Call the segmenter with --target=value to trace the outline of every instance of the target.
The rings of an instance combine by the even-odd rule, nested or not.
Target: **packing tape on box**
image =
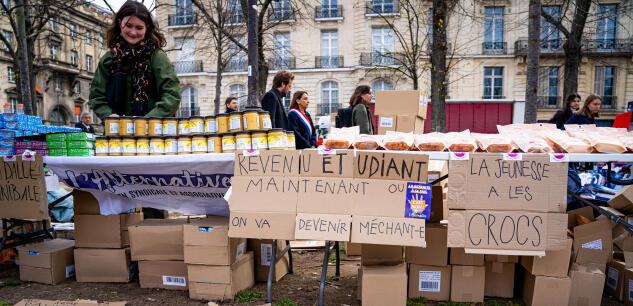
[[[463,271],[462,275],[465,277],[471,277],[475,274],[474,273],[475,268],[471,266],[463,266]]]
[[[493,262],[492,265],[492,272],[495,273],[503,273],[504,268],[503,270],[504,265],[503,263],[495,262]]]

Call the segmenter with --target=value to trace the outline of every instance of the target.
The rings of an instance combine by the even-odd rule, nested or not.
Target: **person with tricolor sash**
[[[296,149],[316,148],[316,133],[311,116],[307,111],[309,100],[307,92],[303,91],[295,92],[291,101],[290,109],[288,113],[288,122],[289,130],[294,131],[295,135]]]

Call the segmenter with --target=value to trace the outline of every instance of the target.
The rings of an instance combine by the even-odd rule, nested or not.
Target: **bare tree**
[[[541,0],[529,0],[529,7],[528,40],[527,70],[526,93],[525,123],[535,123],[537,118],[537,108],[538,98],[537,94],[538,88],[539,66],[540,45],[539,42],[540,30],[541,26],[540,24]]]

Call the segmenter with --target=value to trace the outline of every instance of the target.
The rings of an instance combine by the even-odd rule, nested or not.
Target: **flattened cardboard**
[[[377,134],[381,135],[385,135],[387,131],[396,131],[397,129],[397,117],[393,115],[379,115],[378,118],[378,123]]]
[[[363,192],[353,198],[352,215],[358,215],[400,218],[405,216],[407,182],[403,181],[379,180],[359,180],[362,184],[362,188]]]
[[[405,259],[407,263],[430,266],[444,266],[448,265],[447,231],[446,225],[427,224],[425,231],[426,248],[414,247],[409,247],[405,248]]]
[[[605,219],[574,227],[574,236],[573,247],[576,263],[591,263],[606,264],[610,259],[612,255],[612,234],[610,220]]]
[[[545,251],[546,255],[541,257],[533,256],[520,256],[520,264],[532,275],[557,277],[561,278],[567,276],[571,258],[572,242],[572,238],[567,238],[565,248],[554,251]]]
[[[184,245],[184,262],[188,264],[209,265],[230,265],[246,252],[246,238],[229,238],[229,245],[223,246],[195,245]]]
[[[416,154],[409,152],[400,152],[400,153],[385,151],[356,151],[356,160],[354,164],[354,178],[358,178],[376,180],[390,180],[416,182],[421,182],[425,183],[428,178],[428,170],[429,156],[424,154]]]
[[[133,213],[129,214],[111,215],[106,216],[100,215],[75,215],[75,224],[74,237],[76,241],[76,246],[83,248],[123,248],[129,246],[128,226],[140,223],[143,219],[143,213]]]
[[[388,245],[366,244],[361,244],[361,265],[365,266],[378,265],[397,265],[403,263],[403,247],[401,246]]]
[[[409,285],[408,298],[424,297],[430,300],[437,301],[447,301],[450,299],[451,273],[452,269],[451,266],[429,266],[425,265],[411,264],[409,270]]]
[[[296,207],[297,213],[320,214],[338,214],[340,215],[351,214],[354,199],[364,193],[365,186],[363,181],[350,178],[309,177],[300,177],[300,190]]]
[[[188,287],[187,266],[183,261],[139,261],[139,282],[141,288],[159,288],[177,290],[187,290]]]
[[[301,150],[265,150],[263,151],[258,151],[256,155],[251,155],[245,156],[243,151],[236,151],[235,155],[234,176],[270,176],[297,177],[299,174],[299,158]]]
[[[235,176],[231,178],[232,192],[228,202],[231,211],[247,211],[290,212],[296,212],[298,195],[300,188],[300,181],[298,177],[284,176],[256,176]]]
[[[524,273],[523,284],[523,300],[527,306],[554,305],[568,305],[571,291],[571,279],[567,276],[560,278],[545,276],[535,276],[529,273]]]
[[[410,115],[414,114],[426,120],[428,101],[430,100],[418,90],[384,90],[384,91],[376,91],[374,115],[396,115],[401,114]]]
[[[406,264],[391,266],[363,266],[362,281],[362,297],[363,305],[406,305],[407,295],[407,271]]]
[[[485,276],[486,278],[485,271],[486,271],[484,266],[461,266],[455,265],[452,266],[451,279],[451,287],[450,300],[456,302],[483,302],[484,296]]]
[[[129,227],[131,257],[133,261],[144,260],[184,260],[183,241],[183,225],[188,221],[184,219],[149,219]]]
[[[316,149],[307,149],[305,150],[301,150],[300,160],[299,175],[302,177],[324,177],[347,178],[353,178],[354,160],[354,150],[338,150],[330,151],[330,154],[322,154]]]
[[[352,215],[321,214],[310,214],[298,213],[296,218],[295,239],[321,240],[334,241],[349,241],[351,233],[351,229]]]
[[[448,201],[449,209],[513,210],[518,211],[551,212],[566,212],[567,183],[568,167],[567,163],[551,162],[548,154],[523,154],[520,161],[503,161],[503,155],[499,153],[480,153],[471,155],[469,160],[451,160],[449,166],[449,176]]]
[[[188,265],[189,287],[189,298],[199,300],[231,300],[240,291],[250,288],[254,285],[253,273],[254,265],[254,257],[252,252],[248,252],[242,257],[230,266],[210,266]]]
[[[254,253],[255,263],[255,281],[267,281],[272,255],[272,240],[248,239],[248,249]],[[289,272],[289,256],[287,252],[275,265],[273,278],[273,282],[277,282]],[[285,241],[278,241],[276,255],[277,257],[281,253],[286,246]]]
[[[515,269],[515,263],[486,262],[485,279],[485,285],[484,296],[494,297],[513,298]]]
[[[74,261],[73,254],[74,240],[55,239],[28,246],[24,246],[18,247],[18,253],[20,260],[20,280],[27,281],[31,281],[49,284],[57,284],[74,275]]]
[[[571,268],[569,274],[571,281],[571,289],[569,302],[569,306],[599,305],[601,304],[605,280],[605,274],[598,268],[591,265],[582,265],[574,263]]]
[[[100,215],[100,207],[98,202],[94,196],[89,192],[73,189],[73,199],[74,215]]]
[[[502,255],[486,254],[484,258],[485,262],[489,262],[508,263],[518,263],[519,261],[519,256],[507,255]]]
[[[453,265],[479,266],[484,266],[484,254],[474,254],[466,253],[464,248],[451,248],[450,253],[450,264]]]
[[[505,250],[504,255],[512,255],[511,250],[527,250],[531,251],[544,250],[557,250],[565,247],[567,236],[567,215],[558,213],[527,212],[519,211],[509,211],[449,210],[448,229],[448,247],[462,247],[474,249],[482,249]]]
[[[366,216],[352,215],[352,230],[351,241],[357,243],[377,244],[426,247],[425,236],[425,220],[421,219]]]
[[[130,249],[100,249],[78,248],[74,250],[74,256],[77,282],[121,282],[125,283],[130,281]]]
[[[230,217],[229,237],[266,239],[295,240],[295,232],[296,212],[260,212],[238,211],[231,210]]]
[[[628,215],[633,213],[633,187],[629,186],[625,186],[625,187],[621,189],[614,195],[612,199],[608,201],[608,205],[616,209],[622,213]]]
[[[9,162],[7,157],[0,158],[0,200],[0,217],[5,218],[30,219],[37,220],[48,219],[48,204],[45,180],[43,172],[43,156],[36,154],[32,160],[24,159],[20,155],[14,156],[15,160]]]

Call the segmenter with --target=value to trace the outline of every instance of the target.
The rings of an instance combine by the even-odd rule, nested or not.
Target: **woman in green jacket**
[[[374,133],[373,120],[372,122],[371,114],[366,104],[371,103],[372,97],[371,87],[366,85],[359,85],[355,90],[350,100],[350,105],[352,108],[352,126],[359,126],[360,132],[362,134],[366,134],[373,135]]]
[[[178,110],[181,98],[180,91],[180,84],[174,69],[165,52],[160,48],[165,46],[166,41],[147,9],[142,3],[134,1],[126,1],[115,16],[113,22],[107,31],[107,45],[110,50],[100,60],[91,85],[89,100],[92,108],[99,118],[103,120],[109,116],[132,116],[163,117],[172,116]]]

